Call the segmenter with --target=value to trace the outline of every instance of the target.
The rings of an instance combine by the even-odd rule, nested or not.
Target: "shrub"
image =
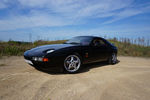
[[[0,42],[0,57],[5,56],[19,56],[23,55],[24,52],[29,49],[33,48],[37,46],[43,45],[52,44],[64,43],[66,40],[51,41],[47,41],[39,40],[32,43],[30,42],[11,41],[5,42]],[[142,43],[138,42],[138,44],[131,43],[131,40],[129,39],[123,39],[123,38],[120,40],[116,38],[113,39],[108,39],[111,43],[115,44],[118,48],[118,55],[129,56],[135,56],[146,57],[150,57],[150,46],[145,46],[142,39]],[[139,40],[141,41],[140,38]],[[148,42],[147,44],[149,44]],[[139,45],[140,44],[142,45]]]

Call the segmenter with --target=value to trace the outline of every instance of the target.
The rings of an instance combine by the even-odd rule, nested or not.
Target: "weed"
[[[118,55],[129,56],[135,56],[146,57],[150,57],[150,46],[148,45],[144,45],[146,44],[150,44],[149,42],[150,42],[149,39],[147,43],[143,38],[139,38],[136,40],[129,39],[125,38],[121,38],[120,40],[116,38],[112,38],[114,39],[108,39],[111,43],[115,44],[118,48]],[[35,47],[38,46],[50,44],[55,44],[64,43],[66,40],[49,41],[48,41],[39,40],[32,43],[30,42],[24,42],[12,41],[4,42],[0,42],[0,59],[3,56],[19,56],[23,55],[23,53],[27,50]]]

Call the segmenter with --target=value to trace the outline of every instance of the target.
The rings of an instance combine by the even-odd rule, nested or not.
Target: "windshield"
[[[91,37],[75,37],[71,39],[64,43],[71,44],[78,44],[85,45],[89,45],[92,39]]]

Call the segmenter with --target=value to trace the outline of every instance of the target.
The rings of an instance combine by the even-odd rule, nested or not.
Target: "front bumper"
[[[48,70],[46,71],[58,70],[62,71],[63,69],[63,59],[59,58],[54,58],[56,57],[51,58],[50,57],[48,62],[36,61],[32,60],[32,57],[26,56],[24,54],[25,61],[29,64],[37,69]]]

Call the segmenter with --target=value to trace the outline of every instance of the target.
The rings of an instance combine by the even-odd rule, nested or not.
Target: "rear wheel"
[[[109,64],[116,64],[117,62],[117,53],[112,53],[109,59],[108,60]]]
[[[77,55],[70,55],[66,57],[64,61],[64,67],[65,71],[69,72],[70,73],[74,73],[78,72],[81,66],[81,60],[79,56]]]

